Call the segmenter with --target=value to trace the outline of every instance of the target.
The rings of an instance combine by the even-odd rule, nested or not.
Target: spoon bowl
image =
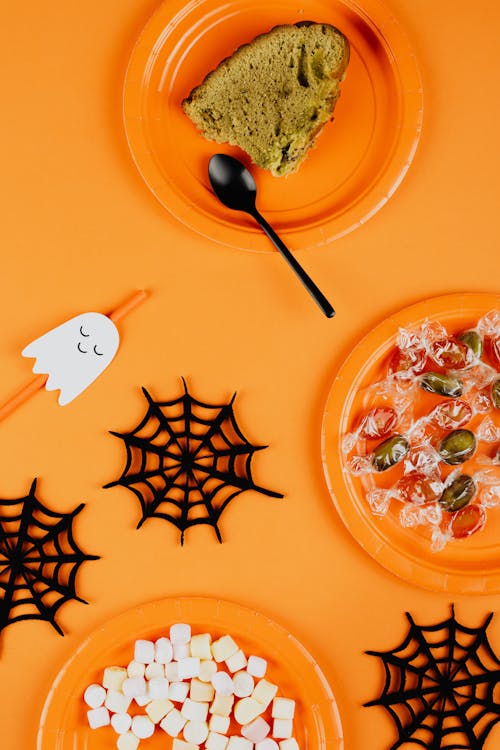
[[[256,195],[257,191],[255,180],[249,171],[240,161],[226,154],[216,154],[210,160],[208,170],[209,179],[214,192],[220,201],[230,209],[248,212],[255,210]]]

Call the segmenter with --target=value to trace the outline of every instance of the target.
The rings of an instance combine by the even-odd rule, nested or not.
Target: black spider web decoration
[[[166,519],[180,530],[182,545],[186,530],[194,525],[207,524],[212,526],[219,543],[222,539],[218,524],[221,515],[230,502],[238,495],[250,489],[273,498],[282,498],[282,494],[257,486],[252,477],[251,465],[254,453],[268,446],[255,446],[248,441],[237,424],[233,409],[236,393],[227,404],[211,404],[202,402],[191,395],[183,378],[184,392],[181,397],[170,401],[155,401],[146,390],[142,389],[148,403],[147,413],[137,427],[127,433],[111,432],[124,441],[127,454],[126,465],[119,479],[107,484],[106,488],[121,485],[133,491],[141,504],[142,514],[137,529],[149,518],[156,517]]]
[[[398,737],[391,750],[403,747],[417,746],[431,750],[481,750],[487,737],[500,718],[500,663],[489,643],[486,632],[494,614],[490,613],[479,628],[467,627],[457,622],[453,606],[451,617],[433,626],[418,626],[410,614],[405,613],[411,627],[402,645],[391,651],[381,652],[371,651],[365,652],[382,659],[385,671],[385,684],[380,698],[369,702],[366,706],[381,705],[389,712],[397,727]]]
[[[9,624],[20,620],[37,619],[48,621],[60,635],[64,634],[55,619],[58,609],[66,602],[73,599],[83,603],[87,603],[77,595],[75,586],[78,569],[85,560],[97,560],[98,557],[84,554],[79,548],[73,537],[72,527],[73,521],[83,508],[83,503],[70,513],[57,513],[45,507],[36,497],[36,478],[27,496],[17,499],[0,499],[0,631]]]

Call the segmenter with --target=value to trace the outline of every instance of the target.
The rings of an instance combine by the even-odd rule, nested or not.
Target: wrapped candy
[[[370,488],[367,492],[366,497],[373,514],[380,517],[384,516],[388,511],[390,506],[391,500],[394,496],[393,491],[380,488]]]
[[[472,363],[474,359],[473,351],[464,343],[453,337],[434,340],[429,346],[429,355],[433,362],[440,367],[458,370],[462,370]]]
[[[481,505],[475,504],[463,508],[454,516],[450,523],[448,531],[450,538],[457,539],[463,539],[479,531],[484,525],[486,521],[486,513],[484,509]]]
[[[401,508],[400,515],[401,526],[409,528],[417,526],[430,524],[432,526],[438,526],[441,524],[443,513],[440,507],[435,503],[429,503],[421,506],[409,505],[405,505]]]
[[[399,499],[408,504],[420,506],[433,502],[438,499],[442,491],[442,482],[436,477],[434,477],[429,473],[421,471],[411,471],[398,480],[395,486]]]
[[[500,336],[497,335],[495,338],[492,338],[487,341],[487,345],[490,356],[494,361],[497,366],[500,365]]]
[[[480,361],[460,373],[463,392],[467,393],[473,390],[478,390],[487,389],[498,376],[497,372],[492,366],[485,362]]]
[[[483,316],[478,322],[475,330],[477,331],[479,335],[483,337],[494,338],[500,336],[500,311],[496,310],[492,310]]]
[[[404,474],[411,473],[415,471],[423,473],[428,476],[439,476],[439,455],[428,440],[413,444],[409,453],[405,459],[404,466]]]
[[[479,391],[470,395],[468,402],[474,413],[483,414],[487,414],[490,410],[492,405],[490,395],[483,391]]]
[[[439,427],[443,429],[457,429],[466,425],[471,420],[473,413],[473,409],[470,404],[462,400],[456,399],[446,402],[442,402],[436,406],[429,416],[429,421],[434,423]]]
[[[489,443],[500,442],[500,427],[498,427],[490,416],[486,416],[479,425],[476,431],[477,439]]]
[[[360,438],[368,438],[383,437],[391,432],[397,423],[397,415],[395,410],[390,407],[375,407],[368,412],[363,418],[357,429],[343,438],[343,450],[347,453],[351,450]]]
[[[389,364],[389,373],[401,379],[412,379],[414,376],[423,372],[425,368],[427,360],[427,355],[425,349],[420,347],[416,348],[407,348],[401,347],[396,350]]]
[[[348,463],[348,471],[354,475],[360,475],[375,472],[382,472],[394,466],[401,461],[410,449],[410,444],[403,435],[394,435],[379,444],[372,453],[364,456],[353,456]]]

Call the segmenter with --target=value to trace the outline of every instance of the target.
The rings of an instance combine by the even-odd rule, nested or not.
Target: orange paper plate
[[[193,631],[210,632],[215,638],[230,633],[246,653],[254,653],[268,659],[268,678],[280,686],[280,694],[297,700],[297,712],[294,727],[301,750],[343,750],[341,723],[332,691],[315,661],[301,644],[281,627],[259,613],[228,602],[206,598],[172,598],[149,603],[131,610],[110,621],[86,639],[57,676],[44,706],[37,741],[37,750],[105,750],[115,746],[116,736],[112,727],[92,731],[87,725],[85,705],[82,696],[88,684],[101,681],[103,668],[110,665],[126,665],[133,659],[133,645],[136,638],[155,639],[168,633],[169,626],[175,622],[185,622],[193,625]],[[141,742],[142,746],[155,750],[164,750],[172,743],[164,732],[155,732],[152,738]]]
[[[378,0],[363,0],[362,6],[351,0],[311,0],[305,5],[284,0],[191,0],[167,0],[147,23],[132,53],[124,86],[124,120],[129,146],[140,173],[160,202],[180,220],[202,235],[227,245],[248,250],[270,250],[269,243],[246,215],[226,209],[215,199],[208,184],[207,167],[211,154],[221,151],[233,154],[249,164],[248,158],[238,149],[206,141],[182,112],[181,102],[206,74],[239,46],[276,25],[308,20],[331,23],[341,29],[351,43],[351,58],[333,123],[327,125],[299,172],[286,178],[276,178],[252,165],[258,186],[258,207],[293,248],[318,246],[345,234],[367,220],[387,201],[402,180],[414,155],[420,133],[423,103],[420,77],[414,54],[398,21]]]
[[[430,540],[421,527],[408,529],[400,525],[397,513],[389,512],[383,519],[373,515],[364,496],[360,478],[349,474],[345,470],[340,437],[350,430],[359,405],[359,393],[362,388],[381,379],[383,362],[386,365],[388,353],[394,348],[399,328],[421,324],[426,318],[440,321],[451,331],[463,330],[474,326],[479,318],[491,309],[500,309],[500,295],[475,293],[449,295],[424,301],[406,308],[387,319],[370,332],[355,348],[339,370],[328,397],[323,420],[322,448],[324,469],[331,496],[342,519],[353,536],[373,558],[391,572],[407,581],[431,590],[473,594],[492,594],[500,591],[500,509],[490,509],[484,529],[469,538],[450,542],[441,552],[433,553],[430,548]]]

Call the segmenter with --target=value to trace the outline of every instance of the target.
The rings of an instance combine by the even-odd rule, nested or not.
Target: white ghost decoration
[[[100,313],[88,312],[75,317],[48,332],[26,346],[22,352],[23,357],[36,358],[33,368],[33,373],[48,374],[46,390],[60,389],[58,404],[63,405],[68,404],[88,387],[106,368],[114,358],[119,344],[119,335],[117,327],[109,317]]]

